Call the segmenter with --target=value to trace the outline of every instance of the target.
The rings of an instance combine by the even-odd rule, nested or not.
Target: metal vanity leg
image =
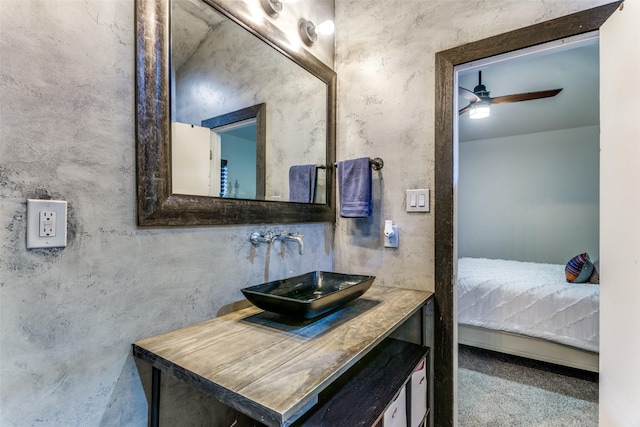
[[[426,303],[421,306],[420,311],[420,342],[422,346],[426,346],[427,344],[425,337],[426,332],[425,328],[426,316]]]
[[[161,375],[161,371],[153,366],[152,371],[152,382],[151,399],[151,403],[149,415],[149,427],[159,427],[160,393]]]

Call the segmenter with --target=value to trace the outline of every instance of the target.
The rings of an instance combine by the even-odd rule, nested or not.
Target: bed
[[[458,339],[459,343],[591,371],[598,372],[599,332],[599,285],[587,283],[567,283],[562,265],[478,258],[460,258],[458,262]]]

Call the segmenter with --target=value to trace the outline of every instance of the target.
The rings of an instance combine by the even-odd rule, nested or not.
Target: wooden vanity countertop
[[[279,426],[315,399],[318,394],[371,350],[426,303],[433,293],[374,285],[361,297],[347,304],[340,310],[315,320],[297,321],[276,314],[263,311],[253,306],[167,333],[138,341],[133,344],[133,355],[168,373],[209,394],[226,404],[269,426]]]

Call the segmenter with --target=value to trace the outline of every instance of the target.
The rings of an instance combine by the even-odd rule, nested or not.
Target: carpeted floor
[[[585,427],[598,425],[598,374],[559,366],[461,345],[459,349],[458,389],[459,403],[459,427],[492,426],[576,426]]]

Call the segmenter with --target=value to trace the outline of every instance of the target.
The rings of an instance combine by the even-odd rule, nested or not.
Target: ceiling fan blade
[[[526,101],[545,98],[551,97],[555,96],[563,90],[561,89],[555,89],[553,90],[548,90],[535,92],[531,92],[518,94],[508,95],[491,98],[491,103],[493,104]]]
[[[461,115],[470,110],[472,105],[472,102],[465,107],[459,110],[459,115]]]
[[[480,101],[481,99],[471,91],[461,87],[459,87],[459,96],[462,97],[467,100],[471,103]]]

